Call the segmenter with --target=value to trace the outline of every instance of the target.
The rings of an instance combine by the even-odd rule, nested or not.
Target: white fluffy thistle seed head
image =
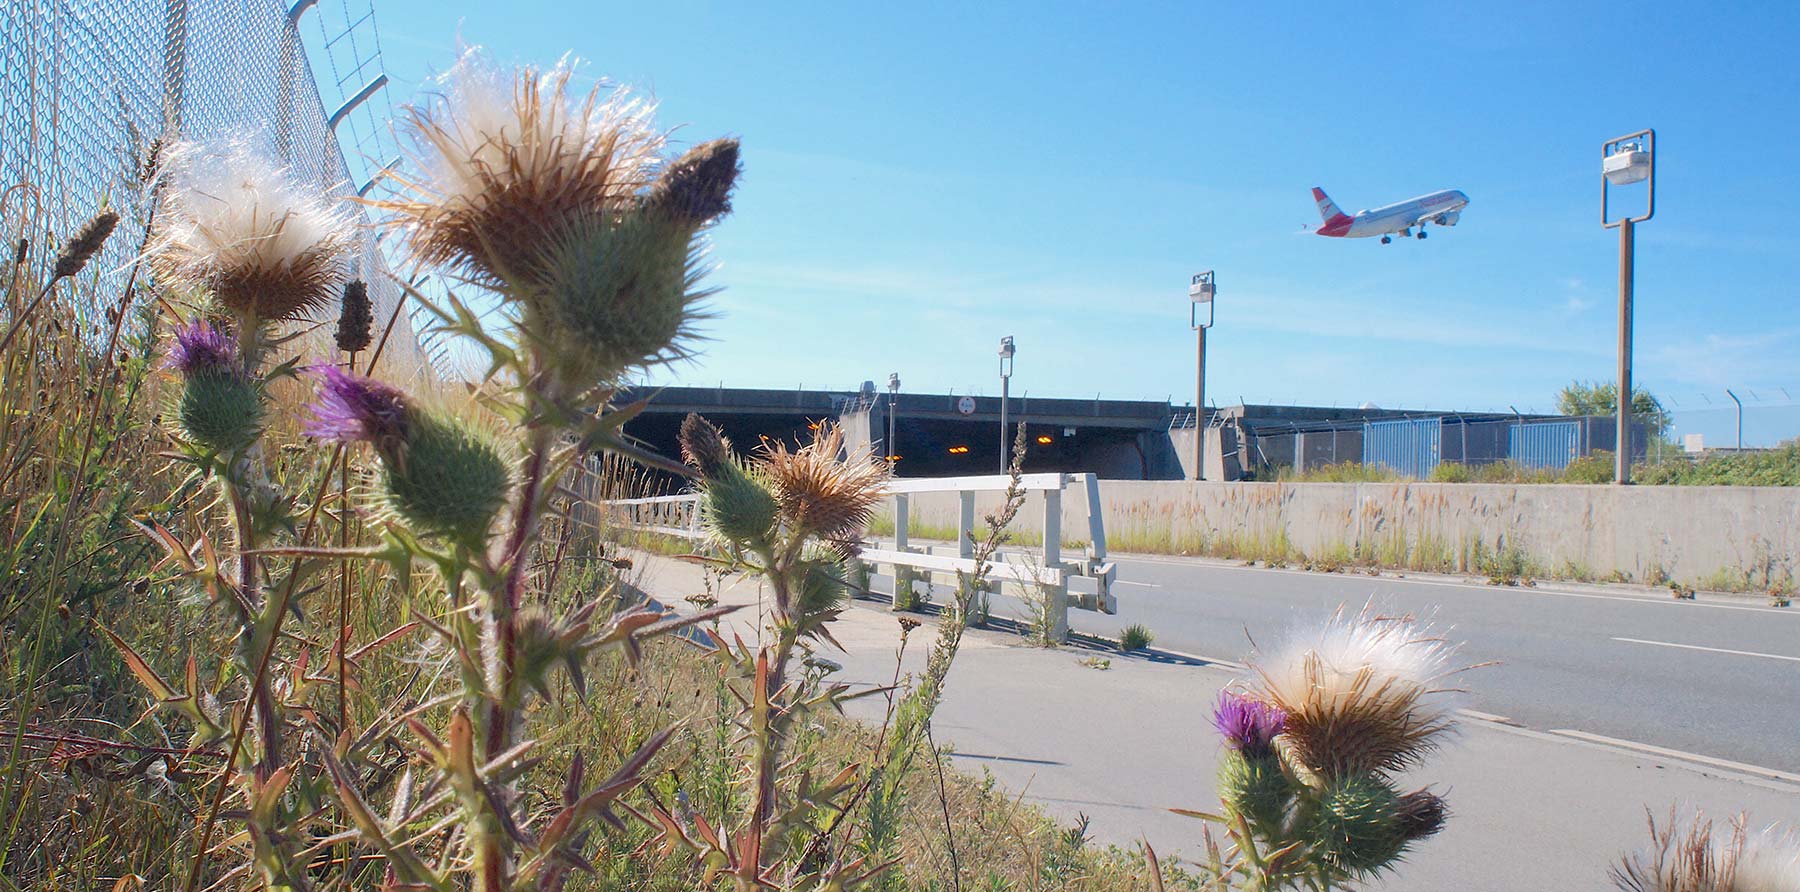
[[[1722,829],[1701,812],[1685,816],[1672,808],[1666,821],[1659,824],[1653,815],[1649,817],[1651,843],[1647,848],[1624,856],[1610,871],[1615,886],[1624,892],[1800,892],[1800,832],[1775,824],[1755,832],[1748,831],[1746,816],[1738,815]]]
[[[335,299],[345,274],[345,256],[354,244],[354,222],[345,209],[331,206],[300,186],[265,154],[243,142],[204,143],[184,141],[164,149],[161,173],[165,204],[149,257],[153,269],[168,281],[205,292],[249,325],[303,318]]]
[[[1737,864],[1736,892],[1800,892],[1800,832],[1780,825],[1772,825],[1747,836]]]
[[[417,182],[401,181],[402,197],[377,203],[410,230],[413,249],[424,260],[449,266],[483,283],[496,286],[540,272],[544,250],[578,224],[605,219],[625,209],[653,181],[661,163],[664,135],[653,126],[654,103],[621,89],[598,84],[582,98],[571,91],[576,61],[567,57],[548,71],[525,67],[510,72],[495,65],[479,47],[471,47],[439,81],[443,91],[432,101],[406,109],[406,128],[413,137],[416,166],[425,173]]]
[[[1259,677],[1259,697],[1288,713],[1284,731],[1279,741],[1290,763],[1329,780],[1363,772],[1394,772],[1416,764],[1453,729],[1458,694],[1448,680],[1465,667],[1455,666],[1457,647],[1426,622],[1410,617],[1383,617],[1366,608],[1355,615],[1341,609],[1323,625],[1295,635],[1252,663]]]

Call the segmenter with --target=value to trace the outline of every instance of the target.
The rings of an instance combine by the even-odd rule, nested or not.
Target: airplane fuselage
[[[1407,233],[1414,227],[1422,228],[1427,224],[1451,227],[1457,223],[1461,212],[1469,203],[1467,196],[1459,190],[1442,190],[1378,208],[1363,210],[1353,215],[1338,214],[1323,221],[1316,234],[1328,237],[1363,238]]]

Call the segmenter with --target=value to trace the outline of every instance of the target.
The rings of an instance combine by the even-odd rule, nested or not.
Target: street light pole
[[[1647,129],[1604,142],[1602,148],[1602,222],[1604,228],[1620,229],[1618,375],[1616,390],[1616,419],[1615,483],[1622,485],[1630,483],[1631,444],[1633,327],[1634,323],[1634,245],[1635,225],[1650,220],[1654,212],[1655,162],[1655,131]],[[1609,187],[1630,185],[1647,181],[1647,200],[1645,212],[1637,216],[1626,215],[1615,221],[1609,218]]]
[[[897,372],[891,372],[888,381],[888,388],[890,395],[889,409],[887,419],[888,435],[886,445],[887,458],[891,472],[899,457],[896,440],[896,423],[897,397],[900,387],[900,379]]]
[[[1216,289],[1213,270],[1194,275],[1190,285],[1190,326],[1196,332],[1197,344],[1196,385],[1193,455],[1193,480],[1204,480],[1204,449],[1205,429],[1202,423],[1205,410],[1205,383],[1206,335],[1214,320],[1214,300]],[[1199,318],[1199,310],[1204,303],[1208,316],[1203,324]]]
[[[1630,428],[1632,413],[1632,381],[1634,318],[1634,222],[1628,218],[1620,221],[1619,295],[1618,368],[1617,374],[1615,480],[1619,484],[1628,484],[1630,480]]]
[[[1734,402],[1736,406],[1736,435],[1735,448],[1740,453],[1743,448],[1743,406],[1740,398],[1731,390],[1727,388],[1726,393]]]
[[[1008,435],[1008,425],[1007,420],[1009,397],[1009,386],[1015,352],[1014,337],[1009,335],[1001,339],[998,355],[1000,359],[1000,373],[1002,384],[1002,399],[1000,407],[1000,472],[1004,474],[1009,471],[1011,462],[1011,440]]]

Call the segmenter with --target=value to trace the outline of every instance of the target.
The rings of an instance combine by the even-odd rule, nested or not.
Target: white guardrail
[[[1043,601],[1052,636],[1060,640],[1068,638],[1067,611],[1071,607],[1115,614],[1116,600],[1110,591],[1117,569],[1108,558],[1098,478],[1090,473],[1037,473],[1020,475],[1021,489],[1042,494],[1043,515],[1041,548],[1031,552],[998,552],[990,559],[988,590],[998,592],[1006,583],[1035,587]],[[973,573],[976,568],[973,534],[976,530],[976,494],[1005,491],[1011,483],[1007,475],[943,478],[900,478],[889,481],[885,490],[893,500],[894,541],[892,547],[866,547],[859,557],[863,563],[891,567],[897,592],[920,581],[930,585],[933,574]],[[698,494],[600,501],[616,523],[643,531],[690,539],[703,539]],[[909,536],[911,498],[926,493],[957,493],[959,503],[957,540],[938,554],[932,546],[913,546]],[[1064,560],[1062,544],[1063,496],[1073,486],[1085,496],[1089,544],[1082,560]],[[901,605],[910,599],[895,598]]]

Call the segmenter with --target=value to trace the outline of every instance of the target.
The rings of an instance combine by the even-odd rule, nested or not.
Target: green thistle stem
[[[768,704],[756,703],[752,719],[757,761],[755,792],[752,820],[758,834],[765,835],[772,825],[777,802],[777,783],[785,734],[781,726],[781,710],[776,700],[785,684],[786,671],[798,642],[798,634],[794,624],[784,616],[778,622],[777,640],[766,681]],[[758,880],[774,854],[766,840],[759,848],[759,858],[752,875],[738,877],[738,887],[747,892],[761,888]],[[769,575],[779,604],[791,604],[793,587],[789,578],[790,564]]]
[[[512,746],[518,708],[521,699],[517,665],[517,641],[516,616],[522,603],[530,554],[541,515],[541,496],[554,442],[554,429],[541,424],[531,429],[521,484],[511,526],[498,557],[504,569],[501,586],[488,599],[495,657],[486,725],[485,755],[489,760],[498,757]],[[499,892],[509,888],[511,871],[507,840],[500,833],[485,833],[479,844],[481,887],[485,892]]]

